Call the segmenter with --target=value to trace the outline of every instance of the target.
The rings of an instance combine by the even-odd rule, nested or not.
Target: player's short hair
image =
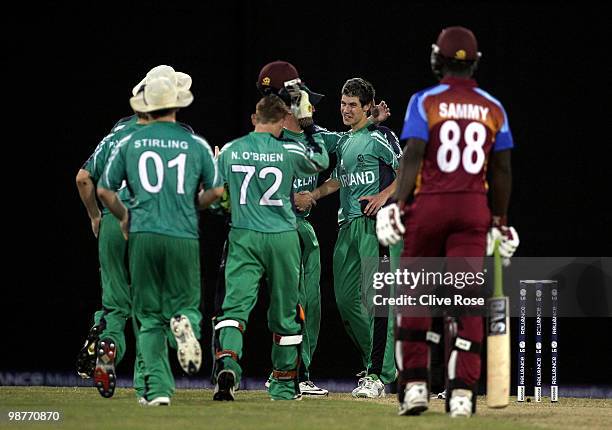
[[[288,112],[287,106],[278,95],[270,94],[261,98],[256,107],[256,112],[257,122],[263,124],[280,122],[287,114]]]
[[[362,78],[351,78],[346,81],[342,88],[341,94],[351,97],[358,97],[361,104],[363,106],[369,103],[373,103],[375,95],[375,90],[372,84],[366,80]]]

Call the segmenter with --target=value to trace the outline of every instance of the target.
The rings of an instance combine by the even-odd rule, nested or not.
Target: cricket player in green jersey
[[[144,363],[146,405],[168,405],[175,387],[167,352],[167,331],[169,327],[177,342],[177,356],[184,371],[191,375],[197,372],[201,364],[202,354],[198,339],[200,335],[200,276],[198,226],[196,199],[199,188],[212,189],[216,180],[216,164],[210,147],[204,139],[189,132],[176,122],[176,111],[191,104],[193,97],[190,91],[179,90],[176,83],[166,77],[160,77],[148,80],[143,91],[129,100],[133,109],[150,115],[152,123],[121,140],[110,157],[98,187],[98,196],[118,219],[125,237],[129,236],[129,265],[133,291],[133,311],[140,325],[138,344]],[[106,372],[110,380],[114,380],[113,347],[109,339],[101,338],[98,344],[98,361],[107,365],[96,367]],[[128,211],[115,192],[124,180],[137,202]]]
[[[127,244],[121,233],[118,220],[109,214],[108,208],[99,209],[95,193],[95,188],[102,175],[106,162],[114,148],[121,139],[149,122],[147,113],[137,112],[131,116],[118,121],[107,136],[102,140],[77,174],[76,182],[82,202],[86,208],[91,221],[92,231],[98,240],[102,293],[102,309],[94,313],[94,321],[84,345],[77,357],[77,372],[85,379],[93,377],[96,364],[96,345],[100,336],[111,339],[116,346],[115,366],[120,362],[126,349],[124,333],[125,322],[131,315],[131,292],[129,288],[129,277],[126,262]],[[191,77],[185,73],[177,72],[170,66],[162,65],[150,70],[145,77],[132,91],[133,96],[143,90],[147,80],[157,76],[167,76],[176,81],[180,89],[188,90],[191,84]],[[144,378],[142,372],[142,360],[138,351],[134,368],[134,387],[139,400],[144,394]],[[119,197],[126,206],[130,204],[131,196],[126,187],[119,190]],[[106,397],[112,396],[114,389],[99,391]],[[137,326],[133,325],[137,337]]]
[[[291,202],[293,178],[315,174],[328,166],[329,159],[320,139],[312,136],[312,125],[306,131],[308,145],[281,137],[283,123],[288,113],[286,104],[277,95],[267,95],[260,100],[252,117],[255,131],[222,147],[218,160],[220,183],[228,184],[231,203],[231,230],[229,234],[229,248],[225,272],[226,280],[226,292],[221,311],[215,318],[215,375],[216,383],[213,400],[234,400],[234,391],[240,382],[243,373],[239,361],[242,355],[243,337],[249,315],[255,304],[260,280],[266,276],[270,298],[268,313],[268,326],[273,335],[272,358],[273,369],[269,392],[272,400],[291,400],[301,398],[298,380],[304,316],[303,309],[299,304],[300,248],[296,221]],[[312,117],[312,109],[306,91],[299,91],[299,95],[292,107],[298,118]],[[218,187],[217,196],[223,194],[223,187]]]
[[[300,368],[300,390],[302,395],[315,396],[324,396],[328,394],[328,390],[317,386],[311,379],[310,367],[317,344],[320,329],[321,311],[320,277],[321,273],[320,252],[318,240],[313,227],[308,220],[313,200],[304,197],[316,188],[319,174],[318,173],[304,177],[295,177],[293,184],[294,198],[297,227],[302,253],[302,270],[300,294],[300,302],[304,308],[305,316],[302,349],[302,360]],[[310,90],[300,77],[296,68],[290,63],[278,60],[267,64],[261,69],[256,86],[262,95],[273,94],[279,95],[287,105],[291,105],[291,87],[295,86],[308,93],[310,102],[315,106],[324,96]],[[283,124],[283,136],[307,144],[306,134],[299,120],[290,113]],[[322,140],[328,153],[335,152],[338,141],[345,133],[332,132],[315,125],[314,131]],[[376,114],[369,118],[369,124],[380,123],[391,114],[384,101],[376,106]],[[269,388],[270,378],[265,386]]]
[[[393,382],[396,378],[393,345],[393,318],[375,316],[370,304],[363,300],[370,293],[373,272],[382,269],[368,262],[390,257],[389,248],[379,247],[375,229],[375,214],[390,198],[395,188],[395,179],[398,166],[398,154],[381,131],[368,125],[367,112],[373,107],[374,89],[370,83],[360,77],[347,80],[342,89],[341,110],[344,124],[351,127],[350,131],[342,136],[336,147],[338,163],[331,178],[311,193],[310,197],[315,201],[340,189],[340,208],[338,214],[339,232],[334,251],[333,263],[334,269],[334,288],[337,304],[347,332],[359,350],[366,371],[353,393],[353,397],[376,398],[385,396],[384,385]],[[401,247],[397,247],[395,254],[399,255]]]

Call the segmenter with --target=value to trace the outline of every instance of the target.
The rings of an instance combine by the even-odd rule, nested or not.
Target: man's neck
[[[361,129],[367,124],[368,120],[366,116],[364,115],[360,121],[358,123],[351,125],[351,131],[354,132],[355,132]]]
[[[154,121],[157,122],[176,122],[176,115],[173,113],[155,119]]]
[[[269,133],[277,137],[281,134],[277,134],[278,130],[278,129],[277,125],[271,124],[261,124],[257,123],[255,127],[254,131],[260,133]]]
[[[295,117],[291,115],[286,118],[283,127],[288,130],[292,132],[298,133],[302,133],[303,131]]]

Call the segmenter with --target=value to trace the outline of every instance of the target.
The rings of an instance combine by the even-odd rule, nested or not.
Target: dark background
[[[255,82],[261,66],[281,58],[293,63],[312,90],[328,95],[317,107],[316,122],[332,130],[344,130],[339,113],[339,91],[346,78],[361,76],[374,83],[378,100],[385,99],[393,111],[387,125],[399,133],[410,94],[435,82],[429,67],[430,47],[443,27],[460,24],[474,30],[484,57],[476,75],[480,85],[505,104],[516,145],[513,155],[514,187],[509,219],[521,236],[520,256],[610,256],[611,218],[604,204],[609,198],[609,52],[610,29],[607,15],[588,3],[530,5],[513,3],[401,2],[344,3],[340,6],[265,1],[253,2],[224,1],[161,7],[146,2],[74,8],[59,5],[31,12],[22,30],[29,40],[13,70],[23,70],[28,84],[15,79],[15,88],[27,87],[26,110],[18,127],[20,148],[28,168],[25,175],[13,174],[10,188],[18,194],[4,212],[20,222],[8,225],[5,285],[2,290],[4,333],[0,370],[71,370],[95,310],[101,305],[96,243],[74,183],[76,172],[118,118],[131,114],[128,101],[131,89],[153,65],[168,64],[192,76],[195,102],[178,115],[213,145],[221,145],[251,130],[249,117],[257,100]],[[344,333],[335,305],[330,261],[336,234],[337,197],[322,200],[311,216],[322,247],[322,331],[313,366],[313,378],[350,377],[360,369],[356,351]],[[610,319],[569,319],[561,321],[560,383],[612,383]],[[222,220],[205,214],[201,222],[205,326],[203,344],[209,343],[213,288],[222,242]],[[247,376],[262,376],[268,373],[270,336],[265,327],[265,308],[260,303],[251,316],[244,361]],[[129,373],[133,354],[131,346],[119,371]],[[210,359],[207,355],[203,373],[210,370]]]

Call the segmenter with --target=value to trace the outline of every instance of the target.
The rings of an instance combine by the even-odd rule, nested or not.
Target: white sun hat
[[[143,86],[146,85],[148,80],[159,77],[164,77],[168,78],[176,85],[179,90],[189,90],[192,84],[192,78],[186,73],[175,71],[173,67],[165,65],[160,65],[151,69],[143,79],[132,89],[132,95],[135,96],[141,91]]]
[[[146,113],[158,110],[174,108],[180,108],[188,106],[192,103],[194,98],[192,93],[188,90],[180,89],[171,78],[165,77],[156,77],[148,80],[145,85],[144,90],[138,93],[130,99],[130,104],[134,111]]]

